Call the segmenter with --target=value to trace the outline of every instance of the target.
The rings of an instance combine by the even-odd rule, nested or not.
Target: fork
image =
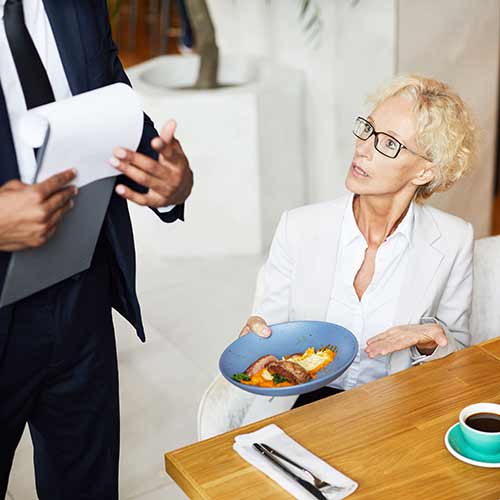
[[[291,459],[282,454],[268,445],[264,443],[259,444],[268,451],[268,452],[290,464],[302,471],[308,474],[313,478],[314,486],[324,493],[332,492],[337,491],[342,491],[348,488],[344,486],[333,485],[321,479],[316,476],[310,471],[304,467],[300,465]]]

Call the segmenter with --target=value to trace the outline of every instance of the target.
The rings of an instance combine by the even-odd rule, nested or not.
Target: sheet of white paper
[[[29,110],[19,122],[21,135],[26,144],[36,147],[40,141],[40,127],[35,126],[41,118],[50,124],[50,135],[41,168],[37,178],[38,183],[57,173],[69,168],[75,168],[79,174],[73,183],[80,187],[99,179],[119,175],[119,171],[108,164],[115,147],[120,146],[133,150],[138,147],[143,129],[143,114],[138,96],[132,88],[122,83],[115,84]]]

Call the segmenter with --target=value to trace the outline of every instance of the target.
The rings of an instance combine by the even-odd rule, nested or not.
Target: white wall
[[[460,182],[449,191],[432,197],[431,204],[474,222],[476,238],[490,234],[494,174],[495,170],[495,144],[497,136],[498,114],[498,89],[500,50],[500,0],[418,0],[399,0],[397,70],[403,72],[417,72],[441,79],[450,84],[473,109],[483,133],[473,174]]]
[[[216,25],[218,42],[222,52],[239,52],[260,55],[302,70],[306,81],[306,145],[307,197],[310,202],[330,199],[343,191],[345,173],[352,158],[353,141],[351,131],[353,119],[360,112],[366,96],[380,83],[393,74],[395,62],[394,45],[394,0],[361,1],[345,0],[316,0],[321,11],[322,35],[317,47],[310,43],[300,20],[298,3],[294,0],[209,0],[209,6]]]
[[[472,221],[478,237],[489,234],[494,168],[494,146],[498,104],[500,0],[315,0],[320,9],[323,26],[321,43],[317,49],[307,43],[298,14],[298,2],[291,0],[209,0],[222,52],[250,53],[268,57],[303,70],[306,82],[306,161],[308,201],[313,202],[331,198],[342,192],[346,169],[350,163],[354,143],[351,133],[352,120],[363,108],[366,96],[397,72],[420,72],[449,82],[471,105],[485,131],[476,173],[449,192],[432,198],[432,204]]]

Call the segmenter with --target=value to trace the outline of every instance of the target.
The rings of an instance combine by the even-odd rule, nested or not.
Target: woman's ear
[[[420,186],[425,185],[435,179],[437,173],[436,166],[429,163],[428,165],[421,167],[420,171],[416,177],[412,181],[416,186]]]

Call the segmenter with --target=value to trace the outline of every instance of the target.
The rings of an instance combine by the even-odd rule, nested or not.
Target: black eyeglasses
[[[385,156],[391,158],[396,158],[401,150],[405,149],[411,153],[416,155],[429,161],[428,159],[412,150],[408,148],[394,137],[386,133],[375,131],[373,125],[365,119],[358,116],[355,121],[353,133],[356,137],[364,141],[368,140],[374,134],[374,146],[376,150]]]

